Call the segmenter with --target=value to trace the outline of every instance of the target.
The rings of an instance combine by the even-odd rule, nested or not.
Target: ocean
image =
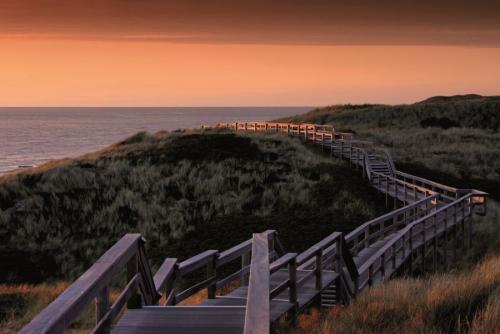
[[[135,107],[131,108],[0,108],[0,174],[26,166],[40,165],[50,160],[76,156],[96,150],[121,140],[140,131],[155,132],[161,130],[173,130],[185,128],[197,128],[204,124],[214,124],[220,122],[240,120],[267,120],[304,113],[313,107],[189,107],[143,108]]]

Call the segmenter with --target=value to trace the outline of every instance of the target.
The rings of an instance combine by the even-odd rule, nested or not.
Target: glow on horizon
[[[273,105],[288,106],[317,106],[341,103],[411,103],[430,96],[472,93],[498,96],[500,84],[500,48],[416,46],[304,46],[237,44],[189,44],[136,41],[107,41],[2,37],[0,41],[0,106],[269,106]]]

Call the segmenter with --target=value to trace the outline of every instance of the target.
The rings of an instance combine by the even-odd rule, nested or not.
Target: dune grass
[[[96,154],[56,163],[13,176],[7,177],[0,181],[0,281],[14,283],[33,283],[54,280],[71,280],[81,273],[109,247],[126,233],[139,232],[148,240],[147,248],[155,266],[168,256],[186,258],[206,249],[225,249],[250,237],[251,233],[276,228],[287,247],[299,251],[335,230],[349,230],[385,210],[375,191],[345,164],[322,156],[305,147],[299,140],[277,135],[239,135],[221,132],[189,132],[183,133],[150,135],[139,134]]]
[[[459,259],[448,272],[441,271],[429,276],[417,278],[401,278],[386,282],[366,291],[353,303],[345,309],[337,307],[323,313],[315,309],[300,317],[296,329],[284,324],[280,332],[309,333],[500,333],[500,204],[490,200],[486,217],[474,217],[474,233],[473,246],[470,250],[461,252]],[[490,198],[500,201],[500,136],[499,130],[500,110],[500,97],[469,96],[435,97],[415,104],[398,106],[366,105],[353,106],[348,105],[323,108],[283,120],[287,121],[331,124],[339,130],[355,132],[356,137],[374,141],[389,148],[399,169],[446,184],[464,188],[476,188],[490,192]]]
[[[339,130],[354,132],[357,138],[375,141],[389,148],[396,162],[398,169],[453,186],[467,188],[474,187],[490,193],[493,198],[500,200],[500,125],[500,96],[484,97],[474,95],[449,97],[437,97],[413,104],[392,106],[386,105],[340,105],[317,109],[305,114],[283,119],[284,121],[307,122],[332,125]]]
[[[498,333],[500,321],[498,310],[500,301],[500,256],[494,256],[483,261],[470,271],[434,274],[427,279],[395,279],[370,289],[359,296],[356,301],[346,308],[336,307],[323,313],[313,310],[299,317],[296,329],[285,328],[281,329],[282,333],[292,332],[297,334],[308,333],[452,333]]]
[[[16,332],[64,289],[71,281],[85,270],[117,240],[126,233],[138,232],[145,236],[148,255],[154,270],[168,255],[184,259],[207,249],[226,249],[251,237],[252,233],[276,228],[286,248],[299,252],[334,231],[348,231],[385,211],[384,202],[369,185],[346,164],[335,160],[303,145],[299,139],[267,134],[238,134],[222,131],[189,131],[176,133],[138,134],[103,150],[77,158],[53,162],[37,168],[0,178],[0,283],[0,328],[7,332]],[[92,312],[88,311],[72,330],[87,328],[92,322]],[[197,295],[189,304],[204,296]]]

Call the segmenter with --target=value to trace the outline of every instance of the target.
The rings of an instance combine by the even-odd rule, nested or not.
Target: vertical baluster
[[[316,285],[316,290],[320,291],[322,288],[322,272],[323,274],[322,265],[322,249],[319,249],[316,254],[316,270],[316,282],[315,287]]]
[[[454,233],[454,261],[457,261],[457,257],[458,239],[458,235],[457,216],[457,208],[456,204],[454,205],[453,206],[453,215]]]
[[[135,276],[138,272],[138,253],[137,253],[128,261],[127,266],[127,282],[130,282]],[[127,304],[127,308],[130,309],[136,309],[141,307],[141,296],[135,291],[134,293],[128,301]]]
[[[297,268],[296,261],[294,258],[289,264],[289,279],[290,283],[289,290],[289,300],[293,305],[297,305],[297,274],[296,272]]]
[[[109,309],[109,290],[108,286],[105,286],[96,298],[95,302],[96,308],[96,325],[100,322],[103,317],[105,316]],[[106,334],[110,333],[110,325],[108,320],[101,328],[101,329],[98,334]]]
[[[395,270],[396,268],[396,262],[397,258],[396,254],[397,254],[396,248],[396,244],[397,243],[393,244],[392,249],[392,269]]]
[[[421,233],[422,237],[422,241],[423,241],[421,249],[422,253],[422,271],[425,272],[426,268],[425,258],[426,256],[426,221],[424,218],[424,220],[422,223],[422,231]]]
[[[241,260],[242,258],[242,263],[241,265],[242,269],[250,265],[251,257],[250,258],[250,253],[246,253],[242,255]],[[242,284],[245,286],[247,286],[249,282],[249,278],[248,274],[244,275],[243,274]]]
[[[207,280],[217,275],[216,272],[216,263],[217,257],[213,255],[212,261],[209,262],[206,267],[207,276]],[[216,283],[214,280],[214,283],[209,286],[208,286],[207,290],[209,299],[215,299],[216,295]]]
[[[433,222],[433,232],[434,236],[433,243],[433,270],[435,271],[437,267],[437,219],[436,215],[434,215]]]
[[[446,208],[444,214],[445,212],[444,228],[444,232],[443,249],[444,247],[443,254],[443,262],[445,269],[445,271],[448,267],[447,259],[448,251],[448,219],[449,217],[448,212],[448,208]]]
[[[409,262],[409,266],[410,274],[414,273],[413,272],[413,227],[411,227],[409,231],[409,255],[410,257]]]
[[[384,280],[385,278],[385,264],[386,260],[385,251],[381,256],[381,265],[380,269],[381,273],[381,279]]]
[[[385,191],[386,194],[385,199],[386,207],[388,207],[388,203],[389,189],[389,180],[387,175],[385,175],[386,188]]]

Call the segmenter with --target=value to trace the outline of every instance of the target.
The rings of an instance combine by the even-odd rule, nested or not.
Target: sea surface
[[[184,128],[195,128],[205,124],[214,124],[220,122],[240,120],[271,120],[276,118],[298,114],[308,111],[311,107],[170,107],[166,108],[0,108],[0,174],[26,166],[40,165],[50,160],[76,156],[96,150],[121,140],[140,131],[155,132],[161,130],[174,130]]]

